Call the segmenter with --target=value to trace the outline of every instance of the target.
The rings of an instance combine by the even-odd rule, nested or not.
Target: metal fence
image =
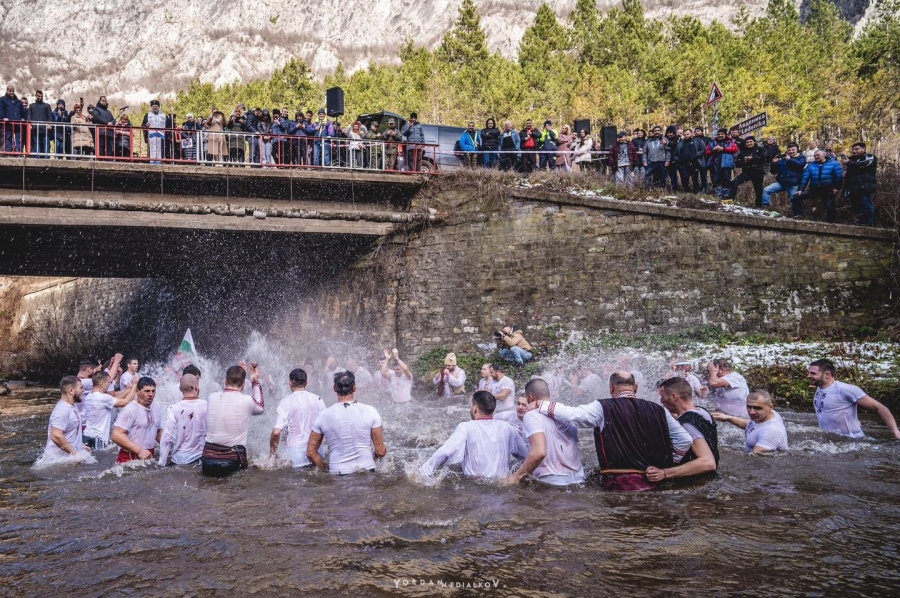
[[[79,122],[53,123],[2,121],[0,125],[0,156],[28,156],[33,158],[160,164],[189,164],[213,166],[275,168],[341,169],[403,173],[434,173],[437,169],[437,145],[386,142],[378,139],[354,139],[343,137],[314,137],[302,135],[282,135],[180,128],[166,129],[133,127],[129,125],[103,126]]]

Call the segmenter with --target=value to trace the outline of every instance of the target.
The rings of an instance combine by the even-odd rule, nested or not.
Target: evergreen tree
[[[473,0],[464,0],[458,10],[459,16],[449,33],[445,35],[438,49],[438,58],[455,69],[480,64],[487,60],[490,54],[487,45],[486,36],[481,26],[481,21]]]

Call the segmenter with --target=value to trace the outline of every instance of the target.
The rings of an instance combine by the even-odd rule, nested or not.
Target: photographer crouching
[[[494,333],[499,346],[502,342],[507,347],[500,350],[500,355],[506,360],[510,362],[522,365],[532,359],[532,347],[524,338],[521,330],[513,331],[512,326],[507,326]]]

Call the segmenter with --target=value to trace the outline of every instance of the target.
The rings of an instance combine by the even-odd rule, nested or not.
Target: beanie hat
[[[66,105],[66,104],[65,100],[61,99],[60,98],[57,102],[57,105],[62,105],[64,108]]]

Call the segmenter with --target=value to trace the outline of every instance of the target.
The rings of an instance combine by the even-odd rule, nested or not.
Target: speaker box
[[[326,109],[328,116],[332,117],[337,116],[342,116],[344,113],[344,92],[342,88],[338,87],[333,87],[326,90]]]
[[[604,126],[602,129],[602,150],[610,150],[617,140],[617,128],[614,126]]]
[[[590,119],[576,119],[574,125],[574,134],[578,135],[582,129],[585,131],[587,135],[591,135],[591,123]]]

